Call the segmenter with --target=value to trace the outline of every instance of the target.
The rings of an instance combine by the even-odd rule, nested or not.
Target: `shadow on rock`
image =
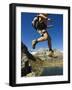
[[[22,43],[24,42],[21,42],[21,49],[22,53],[24,53],[28,58],[29,59],[35,61],[36,60],[34,56],[30,53],[29,52],[27,47],[25,47],[27,46]]]

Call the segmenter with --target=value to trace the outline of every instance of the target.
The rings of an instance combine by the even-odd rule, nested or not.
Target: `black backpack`
[[[34,22],[33,27],[37,30],[42,30],[47,28],[47,26],[44,22],[44,21],[41,20],[39,23],[39,19],[38,16],[36,20],[34,20]]]

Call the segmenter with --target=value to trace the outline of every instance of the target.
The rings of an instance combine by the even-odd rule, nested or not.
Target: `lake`
[[[59,75],[63,75],[63,67],[44,67],[44,69],[41,75],[42,76],[50,76]]]

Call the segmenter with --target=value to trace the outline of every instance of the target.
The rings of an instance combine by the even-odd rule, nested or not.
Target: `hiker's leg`
[[[49,34],[47,33],[49,32],[46,32],[42,34],[44,35],[36,40],[39,42],[46,41],[47,39],[48,43],[49,50],[52,50],[51,38]]]
[[[53,52],[52,48],[51,38],[48,32],[48,45],[49,49],[48,56],[52,57],[56,57],[54,54],[54,50]]]
[[[48,36],[47,32],[44,32],[42,36],[37,39],[36,39],[32,41],[32,46],[34,50],[35,48],[35,47],[38,42],[40,42],[48,40]]]
[[[42,42],[43,41],[48,40],[48,35],[46,31],[43,35],[44,36],[39,37],[37,40],[38,42]]]
[[[37,32],[42,36],[32,41],[32,46],[34,50],[35,48],[35,47],[38,42],[42,42],[43,41],[48,40],[48,35],[46,31],[47,30],[38,30]]]
[[[52,49],[51,37],[50,36],[48,32],[48,43],[49,51],[53,50]]]

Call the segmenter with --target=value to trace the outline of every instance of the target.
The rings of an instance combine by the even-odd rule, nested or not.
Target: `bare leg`
[[[38,38],[37,41],[40,42],[44,41],[48,39],[48,34],[46,33],[44,33],[42,37]]]
[[[47,39],[48,43],[49,50],[52,50],[51,39],[48,33],[47,32],[43,34],[44,35],[36,40],[39,42],[46,41]]]

